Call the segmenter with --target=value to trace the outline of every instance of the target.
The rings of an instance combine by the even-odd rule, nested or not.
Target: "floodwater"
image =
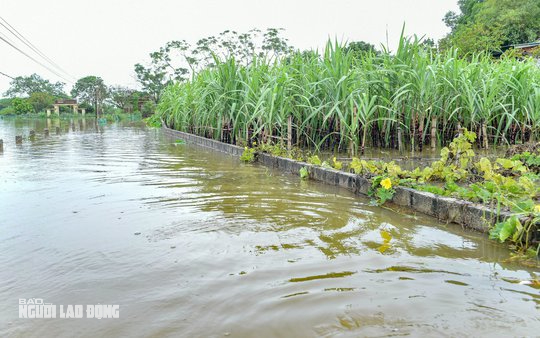
[[[375,337],[398,336],[455,337],[534,337],[540,334],[540,289],[518,283],[538,277],[538,271],[509,262],[510,253],[505,246],[488,240],[485,236],[403,210],[370,206],[368,199],[357,197],[345,190],[299,179],[258,165],[243,165],[238,159],[195,146],[176,144],[156,130],[134,123],[97,126],[94,121],[49,121],[50,137],[43,137],[46,120],[0,120],[0,138],[4,139],[4,152],[0,157],[0,337]],[[37,298],[55,305],[120,305],[119,319],[19,319],[19,299]],[[15,135],[28,135],[29,129],[36,129],[37,139],[15,146]],[[55,135],[54,127],[61,122],[61,135]]]

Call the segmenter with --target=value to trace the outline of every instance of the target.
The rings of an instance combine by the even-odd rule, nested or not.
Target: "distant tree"
[[[154,102],[150,101],[145,101],[141,108],[141,114],[143,118],[145,118],[151,116],[155,111],[156,105]]]
[[[498,50],[504,46],[534,41],[540,38],[540,1],[536,0],[458,0],[461,13],[448,12],[443,20],[451,30],[450,34],[443,39],[440,43],[442,47],[447,48],[453,46],[459,48],[463,54],[473,52]]]
[[[0,99],[0,110],[1,110],[10,106],[11,106],[11,104],[12,98],[4,98]]]
[[[136,90],[125,87],[119,86],[110,86],[109,89],[109,101],[117,108],[121,109],[125,111],[132,108],[133,96]]]
[[[48,80],[44,79],[37,74],[33,74],[29,76],[19,76],[14,79],[10,82],[10,87],[5,93],[6,96],[11,97],[24,96],[28,97],[35,93],[42,92],[57,97],[66,97],[66,94],[64,92],[64,83],[60,82],[52,83]]]
[[[173,63],[173,58],[170,54],[174,51],[184,53],[190,46],[184,41],[170,41],[158,51],[150,53],[151,62],[146,66],[138,63],[134,66],[137,79],[144,91],[150,94],[153,100],[157,103],[164,88],[174,81],[181,81],[186,79],[189,70],[180,64]],[[185,54],[183,59],[186,60]],[[188,63],[193,60],[189,59]]]
[[[134,66],[137,79],[144,91],[150,94],[153,100],[157,103],[164,88],[174,81],[184,81],[201,69],[214,66],[214,57],[225,59],[234,57],[237,62],[248,65],[256,57],[266,57],[271,60],[281,58],[293,52],[293,48],[288,44],[288,40],[280,35],[284,29],[268,28],[264,33],[257,29],[253,29],[245,33],[240,33],[230,30],[226,30],[216,36],[211,36],[200,39],[193,46],[184,40],[171,41],[157,51],[150,54],[150,61],[146,66],[139,63]]]
[[[426,38],[422,40],[421,45],[428,48],[436,48],[436,44],[434,40],[435,39],[430,38]]]
[[[55,97],[49,93],[45,92],[33,92],[27,100],[32,106],[35,112],[38,113],[42,111],[43,111],[54,103],[55,99]]]
[[[86,104],[93,105],[97,115],[103,110],[99,108],[103,106],[104,101],[108,96],[108,92],[107,87],[104,82],[102,78],[95,76],[88,76],[80,79],[76,82],[71,91],[71,95],[76,98],[81,102]]]
[[[246,65],[252,62],[254,57],[265,57],[271,60],[275,59],[279,59],[289,55],[294,52],[294,48],[289,45],[288,39],[282,36],[283,28],[268,28],[263,32],[258,29],[253,29],[243,33],[239,33],[233,30],[226,30],[220,33],[217,37],[211,36],[199,40],[191,52],[195,64],[200,68],[210,67],[213,66],[213,55],[223,59],[234,57],[238,63]]]
[[[288,44],[288,39],[281,36],[281,32],[285,30],[281,28],[268,28],[264,34],[262,43],[261,48],[264,51],[266,55],[269,55],[274,58],[280,58],[288,55],[293,52],[293,47]]]
[[[360,55],[363,53],[377,53],[377,52],[374,45],[363,41],[355,41],[347,44],[345,48],[346,51],[351,52],[355,55]]]
[[[33,109],[32,105],[29,103],[27,99],[23,98],[14,98],[11,103],[12,106],[15,113],[19,115],[22,114],[30,113],[34,110]]]
[[[474,16],[478,13],[480,6],[486,0],[458,0],[458,5],[460,9],[460,14],[452,11],[447,12],[443,20],[448,27],[452,29],[452,34],[460,26],[465,25],[469,23],[474,21]]]

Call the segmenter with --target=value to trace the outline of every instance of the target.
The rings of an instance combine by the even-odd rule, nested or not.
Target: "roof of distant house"
[[[540,39],[539,41],[531,42],[527,43],[517,44],[509,46],[510,47],[518,48],[520,49],[527,48],[531,48],[535,47],[540,46]]]

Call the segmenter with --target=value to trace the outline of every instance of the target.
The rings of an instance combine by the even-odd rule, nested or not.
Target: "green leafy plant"
[[[536,154],[528,152],[523,152],[523,153],[515,155],[511,158],[512,160],[516,161],[516,160],[520,161],[531,171],[537,174],[540,174],[540,154]]]
[[[332,160],[332,167],[337,170],[342,170],[343,168],[343,163],[339,161],[338,162],[336,157],[333,157]]]
[[[251,163],[255,161],[256,148],[251,148],[245,147],[243,152],[241,156],[240,155],[240,160],[247,163]]]
[[[308,157],[307,162],[309,164],[311,164],[320,166],[323,164],[317,154],[312,156]]]
[[[301,169],[300,167],[299,174],[302,180],[305,180],[309,178],[309,173],[306,167],[302,167]]]
[[[368,195],[373,198],[373,201],[378,205],[383,205],[386,201],[391,200],[395,193],[392,182],[390,178],[386,176],[376,176],[373,180]]]
[[[162,124],[160,117],[156,114],[154,114],[144,120],[146,122],[147,126],[154,128],[161,128]]]

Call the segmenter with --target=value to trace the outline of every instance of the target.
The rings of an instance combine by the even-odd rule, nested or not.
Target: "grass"
[[[214,67],[203,70],[187,82],[173,84],[166,89],[157,108],[158,114],[169,125],[176,129],[234,144],[267,143],[286,143],[316,151],[327,149],[335,151],[347,151],[352,155],[362,153],[366,146],[404,149],[443,146],[449,144],[461,127],[478,133],[478,145],[487,148],[491,145],[512,144],[537,140],[540,136],[540,70],[534,61],[510,59],[494,60],[488,55],[478,54],[466,59],[458,58],[456,52],[451,50],[443,54],[424,48],[417,39],[403,37],[395,53],[382,52],[379,56],[368,52],[356,58],[336,42],[329,42],[321,55],[314,53],[296,53],[285,59],[271,62],[263,58],[256,58],[247,66],[239,65],[233,58],[222,60],[216,58]]]

